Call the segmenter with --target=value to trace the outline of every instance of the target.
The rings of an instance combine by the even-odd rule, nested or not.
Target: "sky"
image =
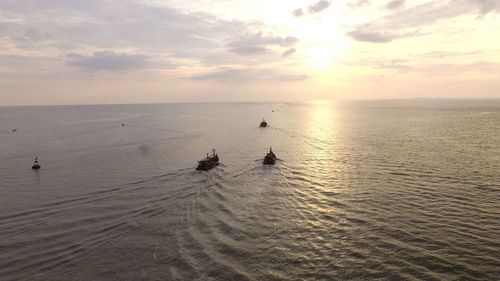
[[[38,0],[0,0],[0,105],[99,104],[187,102],[303,101],[308,100],[388,99],[432,97],[449,98],[500,98],[500,0],[294,0],[282,1],[260,0]]]

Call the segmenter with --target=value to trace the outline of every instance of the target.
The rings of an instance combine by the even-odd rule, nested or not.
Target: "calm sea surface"
[[[500,280],[500,100],[413,100],[409,101],[371,101],[340,103],[254,103],[21,107],[0,107],[0,280],[375,280]],[[213,148],[217,149],[222,164],[209,172],[195,171],[196,162]],[[279,160],[275,166],[261,166],[262,160],[271,145]],[[39,156],[42,169],[34,172],[31,167],[35,155]],[[257,127],[263,116],[269,124],[268,128]]]

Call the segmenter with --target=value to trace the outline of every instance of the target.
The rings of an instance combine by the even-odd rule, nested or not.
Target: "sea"
[[[0,107],[0,280],[51,280],[356,280],[500,280],[500,100],[411,99],[404,100],[284,103],[221,103]],[[209,171],[196,171],[197,162],[213,149],[219,154],[220,165]],[[261,165],[271,146],[278,159],[275,165]],[[41,170],[31,170],[35,155],[39,160]],[[269,123],[267,128],[258,127],[263,118]]]

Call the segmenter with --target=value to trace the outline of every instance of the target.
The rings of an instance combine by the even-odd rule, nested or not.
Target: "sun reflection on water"
[[[325,145],[331,143],[334,137],[335,133],[335,113],[332,101],[324,100],[318,100],[310,103],[312,107],[310,111],[309,126],[309,130],[311,134],[311,137],[318,141],[318,144]]]
[[[337,114],[334,103],[330,101],[314,101],[309,103],[310,106],[307,132],[309,136],[307,149],[308,167],[309,171],[316,181],[323,186],[328,186],[331,182],[331,178],[334,174],[335,156],[335,142],[337,131]]]

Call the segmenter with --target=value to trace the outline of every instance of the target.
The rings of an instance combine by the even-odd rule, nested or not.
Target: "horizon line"
[[[500,97],[410,97],[406,98],[376,98],[368,99],[370,98],[358,99],[314,99],[308,100],[278,101],[216,101],[194,102],[183,101],[161,102],[149,102],[127,103],[91,103],[59,104],[22,104],[0,105],[0,108],[9,107],[41,107],[48,106],[46,107],[55,106],[86,106],[109,105],[151,105],[174,104],[206,104],[229,103],[296,103],[298,104],[318,101],[333,102],[345,102],[368,101],[396,101],[419,100],[500,100]]]

